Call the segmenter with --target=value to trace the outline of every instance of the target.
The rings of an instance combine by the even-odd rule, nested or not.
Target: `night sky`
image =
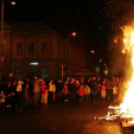
[[[11,6],[9,2],[7,0],[5,3],[5,20],[9,22],[13,22],[36,21],[44,21],[44,23],[60,32],[61,33],[66,36],[70,33],[74,31],[77,32],[77,37],[75,37],[74,41],[79,42],[79,45],[83,45],[88,48],[88,50],[94,49],[97,54],[101,57],[106,57],[108,44],[109,45],[110,44],[114,37],[114,36],[120,32],[119,27],[129,22],[133,18],[134,14],[134,2],[131,0],[16,0],[17,4],[16,6]]]

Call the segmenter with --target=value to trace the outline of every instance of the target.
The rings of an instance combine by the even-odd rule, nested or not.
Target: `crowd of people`
[[[35,77],[34,77],[32,82],[28,76],[24,82],[23,82],[19,79],[17,80],[12,77],[8,80],[3,80],[5,81],[0,84],[0,109],[1,113],[4,113],[10,110],[11,111],[21,111],[24,107],[28,107],[32,106],[36,107],[53,103],[54,102],[61,103],[74,102],[78,101],[80,102],[84,101],[91,102],[95,102],[105,100],[109,98],[112,99],[117,98],[119,95],[120,89],[120,85],[122,81],[123,80],[116,77],[117,78],[113,77],[111,80],[110,78],[90,77],[86,80],[82,77],[78,80],[73,78],[67,77],[68,78],[64,81],[63,82],[60,78],[57,82],[53,80],[55,79],[46,80]]]

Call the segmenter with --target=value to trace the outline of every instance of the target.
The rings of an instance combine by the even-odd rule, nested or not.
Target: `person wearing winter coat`
[[[40,89],[40,85],[39,84],[41,80],[39,78],[39,81],[37,77],[34,77],[33,90],[33,96],[34,106],[37,106],[38,105],[39,97]]]
[[[86,101],[89,102],[91,101],[91,88],[87,85],[89,84],[85,84],[84,92]]]
[[[41,104],[44,105],[42,104],[47,104],[48,102],[48,87],[45,80],[43,80],[41,86],[40,85],[41,95]]]
[[[56,92],[57,98],[57,102],[62,102],[63,99],[61,98],[63,98],[62,93],[63,86],[62,79],[59,79],[57,84],[56,85]]]
[[[68,85],[66,84],[65,83],[62,91],[64,100],[64,102],[68,102],[69,100],[69,94]]]
[[[22,86],[23,82],[20,80],[18,80],[16,88],[17,101],[17,105],[19,113],[21,110],[22,112],[23,105],[24,95],[24,91]]]
[[[85,85],[81,84],[77,92],[79,96],[79,102],[82,102],[83,101],[84,93],[84,86]]]
[[[72,78],[70,83],[68,84],[69,92],[70,92],[69,97],[69,101],[74,102],[76,101],[76,91],[75,80],[76,79]]]
[[[53,103],[51,102],[55,101],[56,95],[55,97],[56,91],[56,86],[53,79],[50,79],[49,88],[48,92],[49,90],[49,103]]]

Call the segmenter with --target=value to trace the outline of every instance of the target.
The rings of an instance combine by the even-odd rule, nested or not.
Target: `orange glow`
[[[74,32],[73,31],[72,36],[76,36],[76,32]]]
[[[132,74],[131,77],[131,81],[128,81],[127,90],[125,94],[123,102],[120,106],[122,114],[123,113],[125,113],[125,115],[131,115],[129,116],[134,117],[134,27],[130,26],[126,26],[121,28],[123,31],[124,35],[124,39],[123,39],[125,50],[127,50],[127,51],[131,56],[131,63],[130,67],[131,65],[133,70],[131,71],[133,72],[128,72]],[[121,51],[124,52],[126,51]]]

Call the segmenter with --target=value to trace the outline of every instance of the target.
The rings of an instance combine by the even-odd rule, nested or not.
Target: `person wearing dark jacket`
[[[30,85],[26,83],[24,87],[24,91],[25,101],[25,106],[30,106],[30,102],[31,94],[29,86]]]
[[[69,97],[69,101],[74,102],[76,101],[76,92],[75,79],[72,78],[71,81],[68,86],[70,94]]]
[[[62,94],[63,84],[61,79],[59,79],[57,84],[56,85],[56,92],[57,98],[57,102],[62,102],[63,101],[62,97],[63,99]]]

